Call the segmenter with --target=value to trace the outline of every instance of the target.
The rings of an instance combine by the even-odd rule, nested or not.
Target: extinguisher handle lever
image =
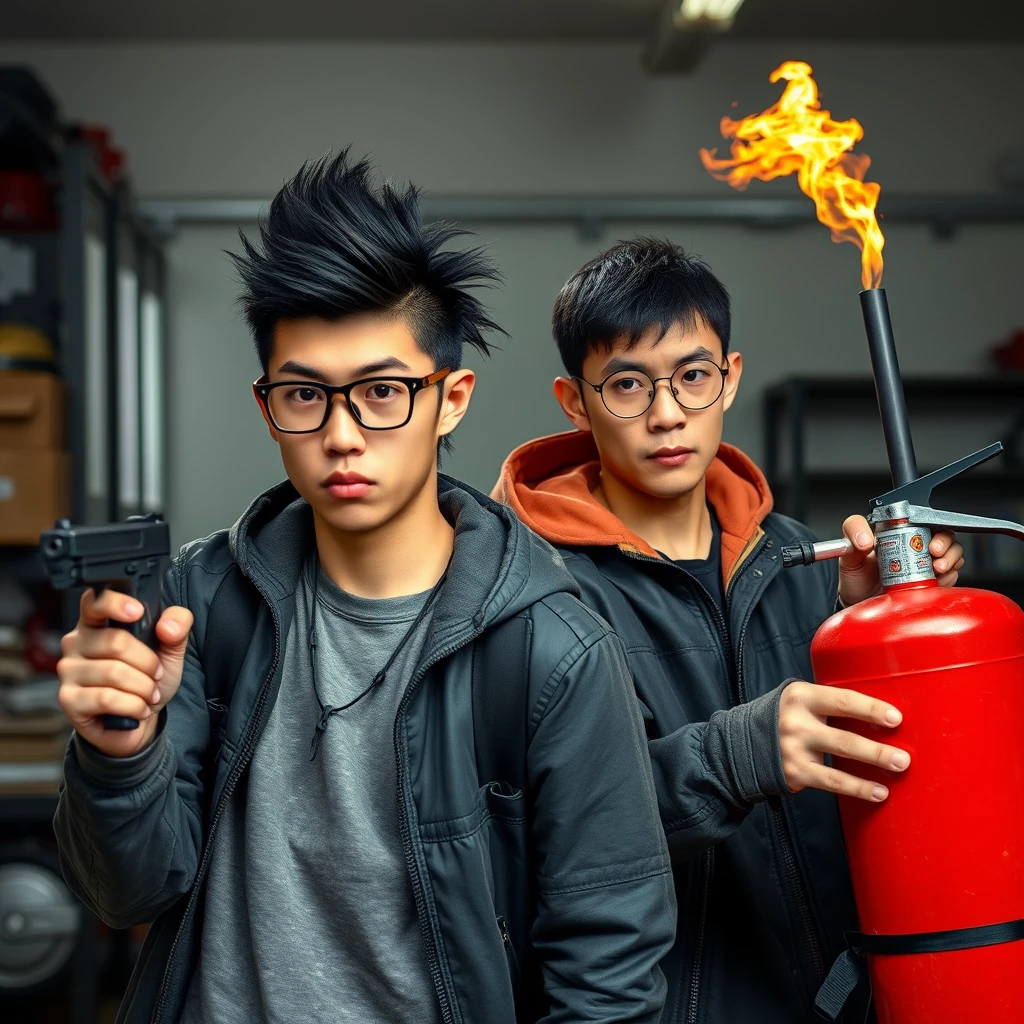
[[[886,493],[871,500],[872,510],[906,501],[914,506],[930,506],[932,492],[934,488],[987,461],[1001,453],[1003,449],[1002,442],[996,442],[958,461],[902,485]]]
[[[998,533],[1024,540],[1024,525],[1010,521],[977,516],[933,508],[931,504],[931,494],[935,487],[994,457],[1003,451],[1003,444],[996,442],[956,462],[896,488],[871,500],[870,522],[877,525],[886,522],[905,521],[913,525],[946,527],[963,532],[984,533]]]
[[[925,506],[909,505],[909,521],[912,525],[946,527],[962,532],[975,533],[997,533],[1024,540],[1024,524],[1003,520],[948,511]]]

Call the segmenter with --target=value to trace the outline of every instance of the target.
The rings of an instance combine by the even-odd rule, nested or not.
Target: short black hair
[[[487,354],[491,348],[482,333],[489,331],[503,332],[467,288],[499,282],[496,266],[480,248],[444,249],[453,238],[470,233],[448,222],[420,223],[419,190],[410,184],[400,188],[388,182],[376,183],[368,160],[351,163],[348,150],[307,162],[279,191],[258,226],[258,246],[240,232],[244,255],[229,253],[244,286],[240,300],[264,373],[268,370],[277,322],[311,316],[334,322],[353,315],[371,313],[405,318],[420,348],[434,359],[435,368],[460,368],[465,344]]]
[[[552,320],[553,335],[567,374],[580,377],[584,360],[591,351],[607,351],[621,338],[626,338],[631,348],[649,328],[657,324],[661,338],[675,324],[689,331],[702,322],[715,332],[722,344],[723,356],[728,352],[731,325],[730,298],[724,286],[700,258],[666,240],[649,237],[621,241],[586,264],[570,277],[556,299]]]

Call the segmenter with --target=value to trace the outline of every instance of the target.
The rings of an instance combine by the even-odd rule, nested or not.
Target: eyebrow
[[[353,380],[357,380],[363,377],[370,376],[384,371],[397,369],[404,370],[412,370],[407,364],[396,357],[389,357],[378,361],[364,365],[353,371]],[[277,373],[294,375],[303,378],[328,383],[328,377],[321,370],[294,360],[288,360],[277,369]]]
[[[606,377],[618,372],[627,371],[641,372],[653,378],[653,374],[648,367],[641,363],[621,357],[613,357],[604,367],[602,373]],[[690,362],[700,360],[707,360],[714,361],[714,354],[704,346],[700,346],[678,359],[677,366]]]

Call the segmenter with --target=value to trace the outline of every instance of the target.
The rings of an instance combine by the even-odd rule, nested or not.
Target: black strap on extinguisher
[[[835,1022],[852,992],[867,978],[866,954],[892,955],[938,953],[1001,944],[1024,939],[1024,919],[990,925],[933,932],[898,935],[872,935],[856,932],[846,933],[848,948],[838,957],[816,996],[815,1008],[819,1015],[828,1020]]]

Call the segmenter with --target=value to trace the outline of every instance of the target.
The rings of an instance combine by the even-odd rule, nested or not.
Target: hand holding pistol
[[[155,735],[159,711],[176,694],[192,618],[188,609],[171,607],[161,611],[160,591],[170,551],[167,525],[160,517],[150,515],[103,526],[74,526],[65,519],[41,537],[40,550],[52,584],[59,589],[84,586],[77,626],[62,641],[63,656],[58,665],[60,705],[74,728],[89,742],[110,756],[129,756],[144,748]]]

